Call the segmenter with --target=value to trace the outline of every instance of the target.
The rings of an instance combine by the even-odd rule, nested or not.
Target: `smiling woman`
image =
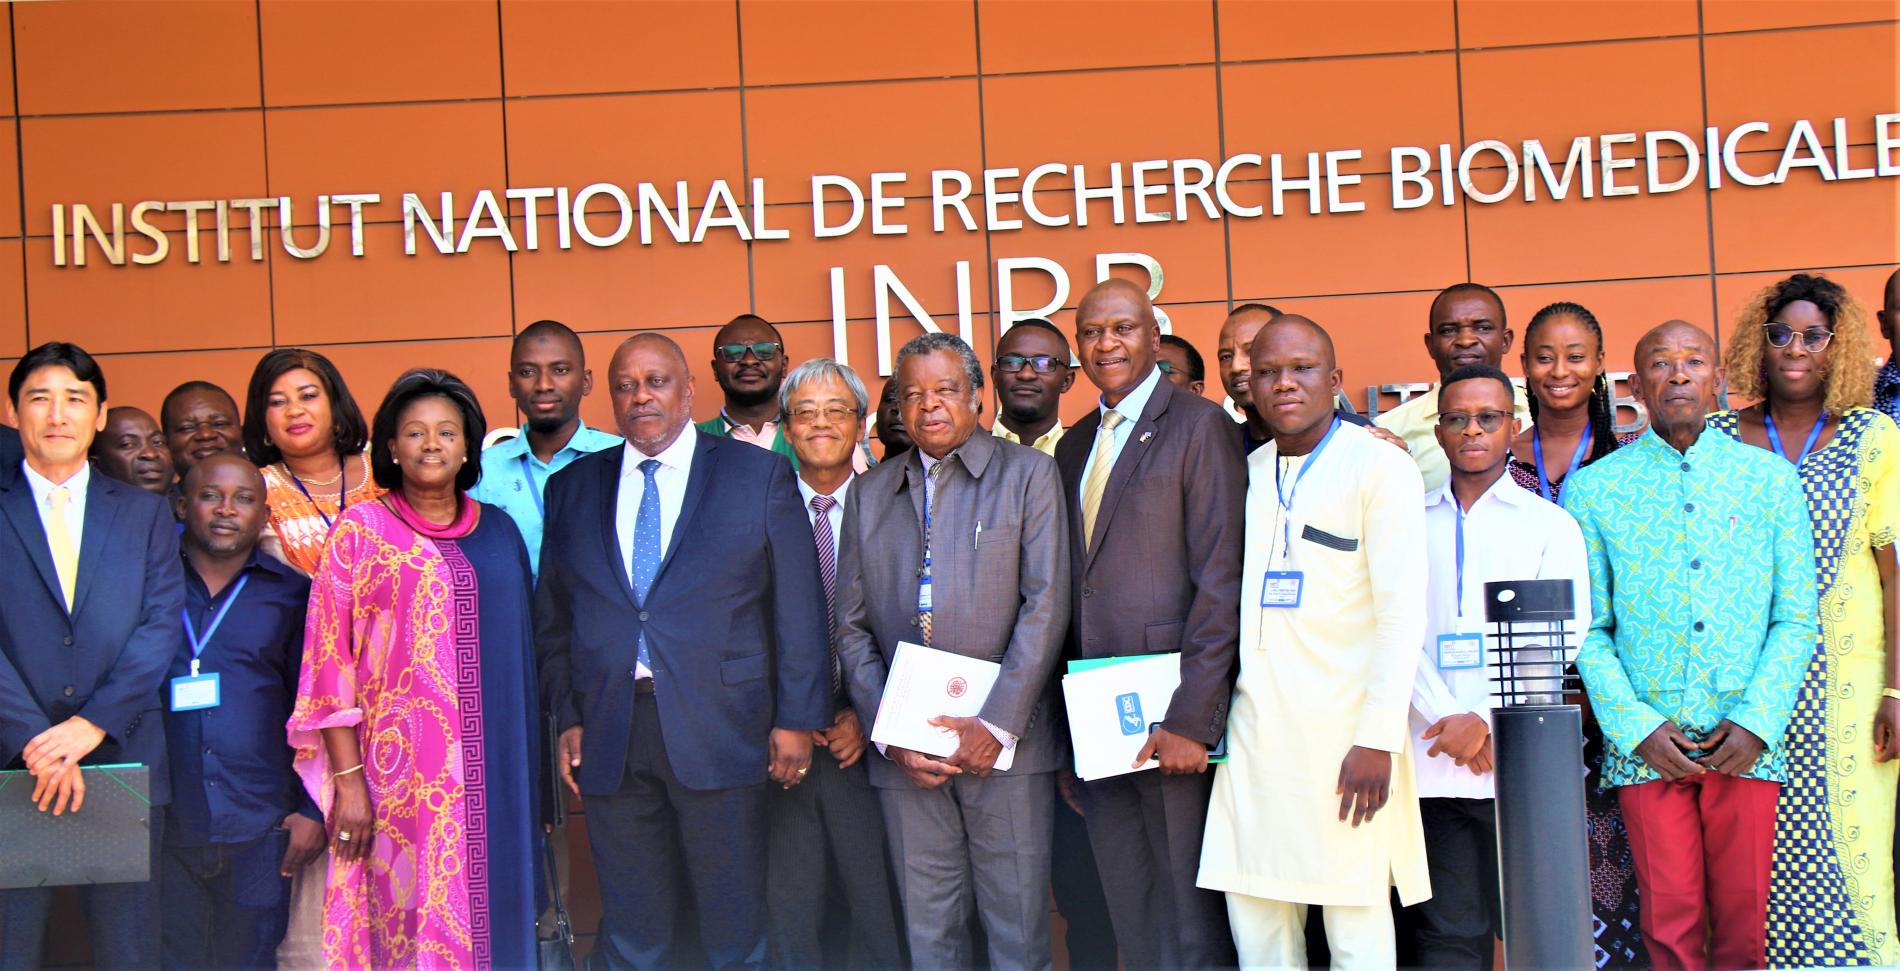
[[[314,571],[333,523],[347,507],[377,498],[386,490],[372,481],[368,456],[363,452],[369,434],[359,409],[335,366],[320,353],[298,348],[281,348],[267,353],[259,362],[249,383],[243,428],[246,451],[265,476],[269,492],[271,530],[260,543],[268,552],[306,574]]]

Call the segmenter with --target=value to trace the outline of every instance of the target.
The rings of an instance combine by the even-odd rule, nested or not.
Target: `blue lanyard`
[[[1541,431],[1534,430],[1532,448],[1540,495],[1547,501],[1554,501],[1554,492],[1544,470],[1543,450],[1541,444]],[[1575,473],[1581,465],[1588,452],[1591,442],[1591,434],[1586,430],[1569,465],[1563,481],[1568,483],[1570,475]]]
[[[1284,492],[1281,487],[1281,468],[1276,455],[1275,474],[1276,498],[1282,511],[1283,552],[1290,555],[1290,518],[1299,485],[1307,473],[1316,463],[1342,424],[1341,420],[1335,415],[1327,432],[1306,459]]]
[[[1792,460],[1797,467],[1810,454],[1824,429],[1828,414],[1824,411],[1817,419],[1806,440],[1798,457]],[[1764,404],[1763,415],[1767,436],[1774,451],[1783,458],[1788,458],[1775,421],[1768,408]]]
[[[1465,546],[1463,525],[1465,517],[1464,511],[1455,494],[1451,495],[1456,515],[1455,528],[1456,615],[1462,621],[1464,568],[1465,562]]]
[[[197,634],[188,608],[181,611],[184,628],[192,652],[191,675],[195,678],[199,672],[199,658],[222,623],[231,607],[237,600],[248,580],[249,574],[240,575],[207,627],[202,637]]]
[[[529,492],[536,506],[538,514],[545,520],[544,499],[541,492],[536,485],[532,470],[530,453],[524,452],[519,459],[522,472]]]
[[[293,483],[308,501],[325,523],[327,529],[333,525],[332,518],[324,513],[312,495],[294,472],[291,472],[286,461],[285,470]],[[339,518],[347,506],[347,457],[340,462],[341,467],[339,479],[340,485],[338,497],[339,509],[338,514]]]

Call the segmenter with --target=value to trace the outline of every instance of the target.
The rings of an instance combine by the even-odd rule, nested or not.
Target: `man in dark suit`
[[[7,476],[17,467],[24,457],[23,448],[18,430],[12,426],[0,424],[0,478]]]
[[[1155,365],[1160,338],[1152,305],[1141,287],[1113,278],[1090,291],[1077,306],[1076,343],[1083,370],[1102,393],[1100,406],[1075,424],[1056,449],[1068,514],[1075,597],[1066,650],[1072,659],[1178,652],[1182,682],[1136,761],[1158,758],[1159,769],[1076,784],[1124,961],[1129,968],[1230,966],[1236,960],[1221,895],[1195,887],[1211,779],[1206,753],[1224,734],[1236,655],[1246,472],[1240,455],[1232,446],[1233,424],[1215,404],[1176,388]]]
[[[977,716],[935,718],[932,723],[956,735],[957,751],[946,760],[893,746],[869,759],[892,845],[913,963],[920,970],[974,966],[967,931],[971,899],[983,926],[993,970],[1049,967],[1048,896],[1055,771],[1061,761],[1060,726],[1051,719],[1052,679],[1069,613],[1067,535],[1054,462],[1034,449],[997,439],[977,425],[983,370],[968,345],[954,336],[931,332],[906,344],[896,360],[899,398],[915,449],[858,477],[847,495],[839,571],[839,652],[845,680],[863,723],[873,725],[899,641],[999,663],[1002,667]],[[1005,748],[1015,749],[1007,771],[992,771]]]
[[[105,377],[92,357],[75,345],[55,342],[33,349],[14,367],[8,390],[19,424],[24,461],[0,469],[0,550],[0,628],[0,766],[31,771],[41,810],[80,812],[86,791],[81,765],[139,763],[149,768],[151,805],[162,808],[170,799],[160,687],[169,662],[181,645],[184,584],[174,519],[162,498],[95,473],[87,463],[87,447],[105,423]],[[84,886],[95,967],[114,968],[152,965],[159,951],[158,893],[150,882]],[[39,965],[52,893],[50,888],[0,890],[0,966],[26,968]],[[164,813],[154,811],[147,826],[155,862]]]
[[[585,455],[549,479],[536,609],[536,643],[546,700],[560,721],[560,776],[583,799],[604,911],[597,953],[607,968],[657,968],[675,965],[673,929],[685,887],[692,888],[706,960],[713,968],[758,967],[765,956],[766,781],[797,786],[809,768],[813,731],[833,727],[827,624],[814,540],[789,463],[782,457],[748,444],[698,433],[690,427],[694,382],[678,345],[660,334],[637,334],[620,345],[609,368],[609,389],[626,447]]]

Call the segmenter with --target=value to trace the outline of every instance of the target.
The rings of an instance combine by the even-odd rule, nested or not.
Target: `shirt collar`
[[[1474,510],[1488,501],[1494,499],[1510,505],[1521,505],[1534,494],[1529,491],[1517,486],[1506,468],[1478,499],[1473,505]],[[1456,500],[1449,477],[1445,484],[1430,494],[1426,504],[1428,508],[1442,504],[1456,506]]]
[[[626,442],[623,446],[622,479],[640,474],[639,465],[649,457],[658,459],[663,466],[684,471],[689,469],[696,446],[697,431],[689,421],[684,426],[675,440],[657,455],[649,456],[639,451],[632,442]]]
[[[743,427],[749,427],[730,418],[725,408],[721,407],[719,416],[729,434],[734,430]],[[764,434],[775,430],[779,424],[779,419],[773,419],[761,423],[760,434]]]
[[[531,454],[531,447],[528,439],[527,430],[524,425],[516,436],[497,443],[486,450],[494,452],[506,459],[517,459],[522,456]],[[585,453],[579,446],[593,436],[599,434],[582,421],[578,425],[568,441],[556,452],[557,456],[572,451]]]
[[[253,547],[244,565],[236,576],[243,576],[255,570],[260,570],[287,579],[300,578],[304,576],[275,558],[264,553],[260,546]],[[196,580],[199,588],[204,588],[205,584],[188,557],[181,548],[180,555],[187,575]]]
[[[1140,419],[1147,404],[1162,379],[1160,368],[1156,367],[1151,369],[1150,374],[1116,405],[1112,409],[1122,416],[1125,421],[1132,422]],[[1105,414],[1111,407],[1103,400],[1098,400],[1099,410]]]
[[[83,503],[88,489],[91,474],[91,462],[82,463],[78,471],[63,483],[54,483],[39,473],[23,460],[22,465],[31,493],[36,504],[44,505],[53,489],[63,486],[68,489],[72,501]]]
[[[802,477],[796,477],[803,504],[809,509],[811,501],[819,495]],[[840,505],[843,503],[850,487],[857,475],[853,474],[847,478],[834,492],[828,495]]]

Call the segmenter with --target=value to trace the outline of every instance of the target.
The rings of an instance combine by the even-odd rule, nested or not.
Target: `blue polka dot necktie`
[[[631,562],[631,582],[640,604],[644,607],[650,587],[658,571],[661,561],[661,508],[655,476],[661,465],[660,460],[649,458],[640,463],[639,468],[644,475],[644,487],[637,511]],[[653,671],[644,630],[639,637],[637,653],[638,663],[649,671]]]

